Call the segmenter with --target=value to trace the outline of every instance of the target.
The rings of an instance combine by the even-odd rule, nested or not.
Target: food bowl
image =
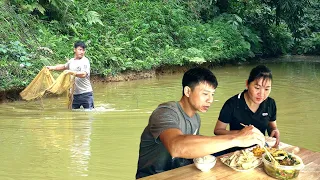
[[[207,172],[208,171],[215,166],[216,162],[216,157],[212,155],[206,155],[206,156],[198,158],[194,158],[193,160],[196,167],[203,172]]]
[[[297,162],[293,165],[281,165],[284,164],[282,161],[276,160],[281,164],[276,165],[269,159],[266,153],[265,152],[262,156],[262,160],[264,165],[264,171],[270,176],[277,179],[281,179],[284,180],[296,178],[299,174],[300,170],[304,168],[304,165],[302,159],[296,155],[289,153],[287,153],[287,157],[290,157],[291,160]]]

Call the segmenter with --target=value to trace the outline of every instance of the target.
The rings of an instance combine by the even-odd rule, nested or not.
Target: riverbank
[[[171,74],[182,73],[188,69],[192,67],[197,66],[206,67],[211,69],[220,67],[225,66],[232,66],[241,64],[245,64],[257,62],[280,61],[287,61],[289,62],[294,61],[319,62],[319,56],[315,56],[293,55],[286,55],[281,57],[276,58],[256,59],[249,59],[244,62],[239,62],[229,61],[229,63],[204,63],[200,65],[198,64],[192,64],[181,66],[162,66],[151,70],[133,71],[128,71],[112,76],[102,77],[98,75],[91,74],[91,81],[94,85],[95,82],[106,82],[104,83],[112,82],[131,81],[141,79],[153,78],[159,76],[167,74]],[[17,89],[12,89],[5,91],[0,91],[0,103],[10,102],[14,101],[21,100],[19,93],[25,88],[15,88]]]
[[[141,79],[153,78],[159,76],[166,74],[172,74],[184,72],[188,69],[197,65],[194,64],[193,65],[181,66],[164,66],[154,69],[150,70],[134,71],[128,71],[112,76],[102,77],[98,75],[91,75],[91,81],[94,85],[95,82],[106,82],[104,83],[112,82],[131,81]],[[25,87],[24,88],[20,88],[12,89],[4,91],[0,91],[0,103],[4,103],[9,102],[21,100],[21,98],[19,94]],[[221,66],[221,63],[220,65],[216,64],[215,65],[211,64],[207,63],[209,64],[202,64],[201,67],[207,67],[209,68]]]

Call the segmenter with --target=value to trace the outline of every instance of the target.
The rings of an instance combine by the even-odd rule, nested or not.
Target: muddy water
[[[179,100],[182,92],[181,83],[182,74],[170,74],[156,78],[128,82],[108,83],[94,83],[95,111],[70,111],[66,109],[66,97],[46,97],[43,101],[19,102],[0,104],[0,180],[14,180],[31,179],[35,180],[52,179],[87,179],[91,180],[106,179],[134,179],[137,162],[140,135],[147,123],[149,115],[159,103],[171,100]],[[273,62],[266,63],[273,72],[274,78],[271,95],[276,101],[278,109],[277,123],[281,133],[281,141],[320,152],[320,110],[320,62],[317,62],[319,58],[307,58],[295,57],[293,58],[277,59]],[[201,113],[202,120],[201,135],[211,135],[221,107],[228,98],[242,91],[245,87],[245,81],[253,65],[226,66],[212,69],[219,81],[219,86],[215,95],[215,101],[207,113]]]

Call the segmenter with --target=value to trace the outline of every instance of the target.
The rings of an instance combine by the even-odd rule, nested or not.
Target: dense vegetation
[[[186,65],[194,63],[211,63],[244,61],[259,56],[276,56],[289,53],[300,54],[320,54],[320,24],[318,16],[320,12],[320,2],[316,0],[220,0],[216,1],[210,0],[116,0],[107,1],[91,0],[5,0],[0,2],[0,91],[26,86],[44,65],[63,63],[73,55],[73,43],[77,40],[83,40],[88,44],[87,55],[91,61],[91,73],[101,76],[106,76],[129,70],[137,71],[156,68],[165,65]]]

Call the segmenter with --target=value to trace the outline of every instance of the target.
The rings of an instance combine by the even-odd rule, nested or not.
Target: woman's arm
[[[218,119],[214,130],[214,134],[217,135],[224,135],[231,134],[235,134],[240,132],[240,130],[234,130],[230,131],[226,129],[226,128],[228,124],[223,122],[219,120]]]
[[[280,142],[280,133],[277,127],[276,121],[271,121],[270,123],[269,121],[269,126],[271,133],[270,132],[270,137],[274,137],[276,138],[276,142],[274,146],[272,147],[278,147],[278,146]]]

